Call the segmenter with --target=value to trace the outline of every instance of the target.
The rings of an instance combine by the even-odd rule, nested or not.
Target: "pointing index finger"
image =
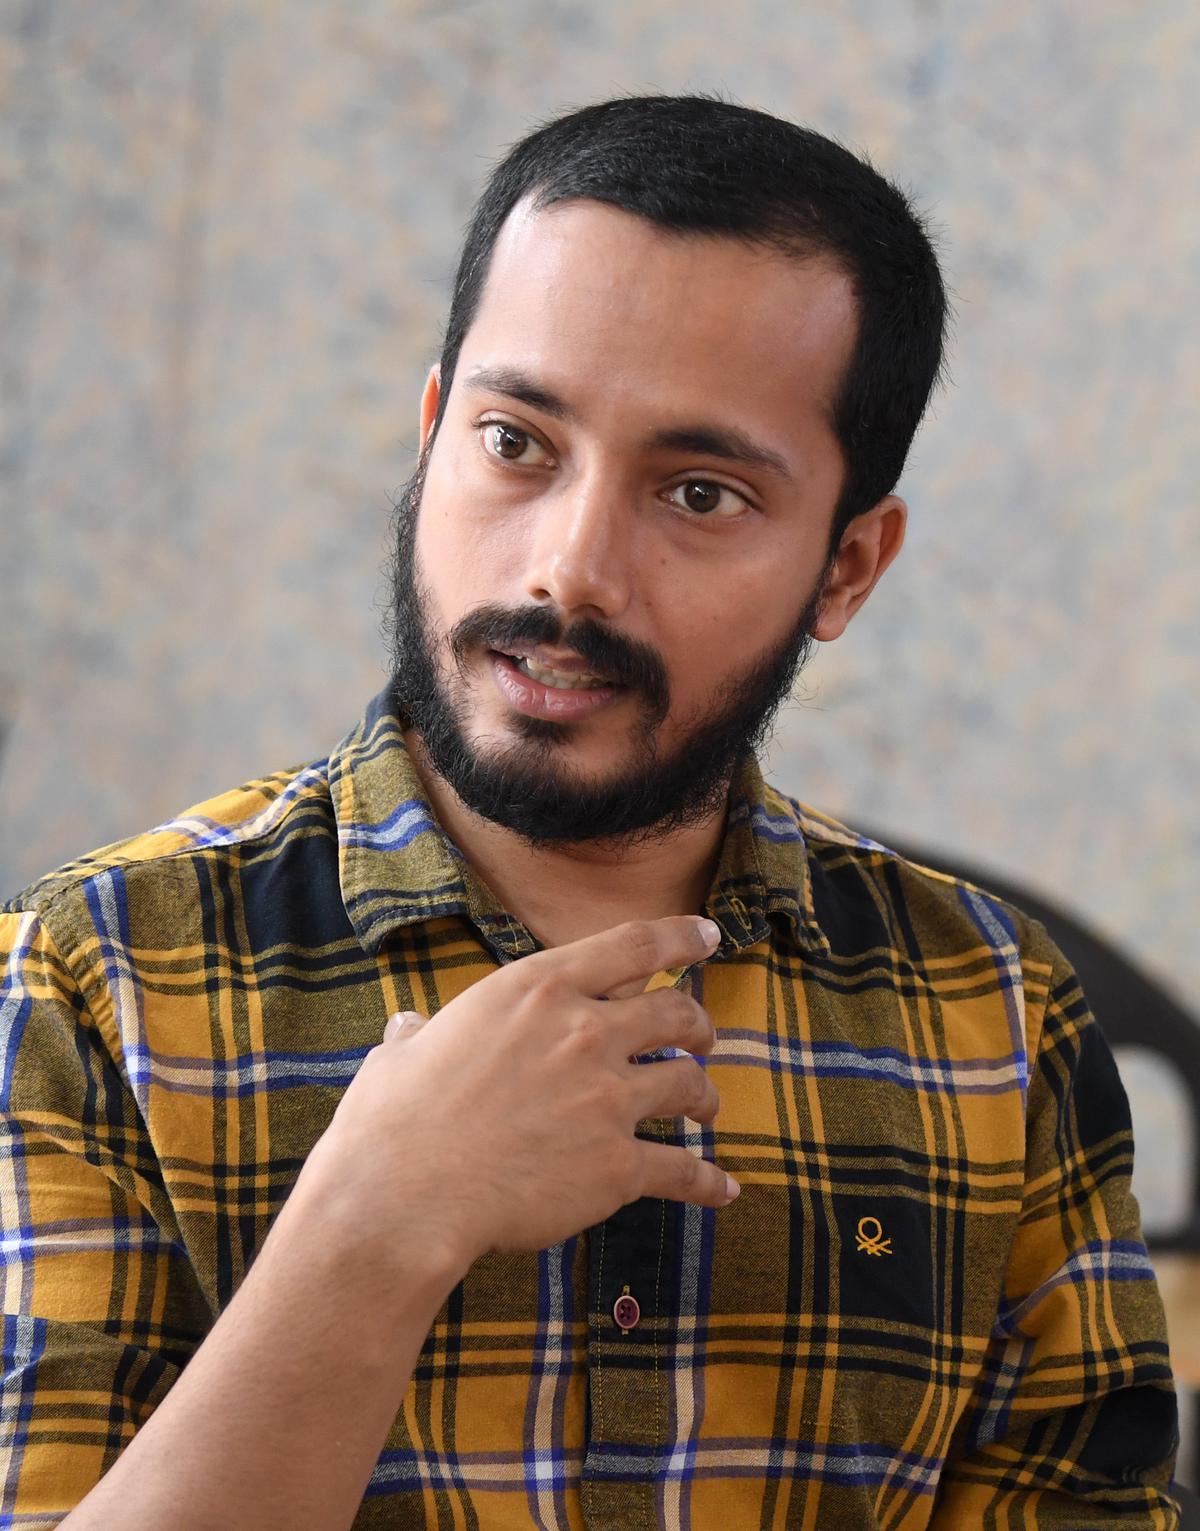
[[[625,984],[650,977],[663,969],[694,964],[709,957],[720,942],[720,928],[710,919],[694,916],[670,916],[657,919],[632,921],[525,960],[555,962],[588,995],[598,998]]]

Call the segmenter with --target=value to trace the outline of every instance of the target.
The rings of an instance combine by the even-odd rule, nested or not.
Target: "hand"
[[[739,1189],[721,1170],[680,1147],[639,1140],[634,1129],[642,1118],[684,1116],[707,1125],[720,1105],[715,1087],[693,1056],[635,1064],[632,1056],[669,1045],[703,1057],[714,1044],[713,1022],[693,999],[672,987],[606,1001],[602,996],[668,967],[689,965],[712,954],[719,934],[711,922],[685,916],[627,924],[500,968],[460,995],[433,1018],[392,1018],[383,1045],[371,1051],[340,1104],[322,1146],[336,1155],[339,1189],[363,1198],[362,1216],[378,1219],[380,1228],[450,1243],[464,1269],[488,1248],[539,1250],[604,1219],[624,1204],[645,1195],[724,1207]]]

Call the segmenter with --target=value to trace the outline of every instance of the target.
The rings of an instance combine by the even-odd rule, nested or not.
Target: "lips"
[[[538,661],[532,661],[539,674],[531,673],[529,655],[514,656],[494,649],[490,654],[492,672],[499,692],[514,710],[526,716],[546,721],[565,723],[576,721],[612,704],[625,694],[625,689],[581,668],[560,672]],[[554,683],[538,678],[548,670],[555,679]],[[556,678],[561,675],[567,683],[563,684]]]

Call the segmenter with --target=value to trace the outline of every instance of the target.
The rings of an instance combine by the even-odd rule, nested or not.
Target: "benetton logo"
[[[871,1216],[865,1216],[859,1220],[857,1228],[857,1251],[874,1256],[892,1255],[891,1238],[884,1238],[882,1226],[879,1220]]]

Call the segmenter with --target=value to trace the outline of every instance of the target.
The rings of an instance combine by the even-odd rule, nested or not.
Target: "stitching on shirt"
[[[595,1371],[596,1375],[595,1406],[592,1412],[592,1439],[595,1439],[602,1414],[602,1369],[601,1350],[603,1342],[601,1328],[602,1316],[597,1319],[596,1336]],[[597,1313],[599,1316],[603,1287],[603,1266],[607,1221],[601,1224],[597,1277]],[[594,1485],[585,1479],[582,1486],[590,1503],[593,1498]],[[586,1444],[590,1448],[592,1440]]]
[[[660,1233],[655,1294],[655,1319],[651,1337],[654,1372],[655,1426],[656,1444],[665,1445],[661,1414],[661,1399],[659,1383],[659,1354],[658,1331],[661,1308],[661,1279],[663,1251],[665,1240],[665,1222],[666,1202],[663,1198],[661,1206]],[[660,1120],[659,1133],[665,1147],[668,1143],[665,1127]],[[648,1523],[649,1531],[656,1531],[653,1517]]]
[[[661,1307],[661,1283],[662,1261],[665,1238],[665,1216],[666,1204],[665,1199],[661,1201],[660,1234],[656,1275],[655,1302],[657,1310]],[[656,1311],[656,1322],[652,1338],[652,1352],[654,1364],[656,1407],[656,1430],[661,1434],[658,1384],[658,1361],[659,1357],[658,1332],[658,1319],[660,1315]],[[665,1129],[660,1125],[659,1133],[665,1147],[669,1145]]]

